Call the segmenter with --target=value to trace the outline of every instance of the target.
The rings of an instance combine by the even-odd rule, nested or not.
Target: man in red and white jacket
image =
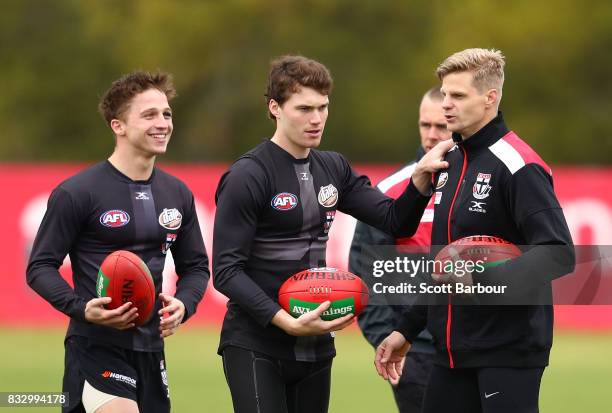
[[[381,181],[377,186],[385,195],[395,198],[399,197],[409,183],[413,172],[419,159],[440,141],[450,139],[451,133],[447,130],[442,105],[442,96],[439,85],[426,92],[422,99],[419,110],[419,120],[420,146],[417,152],[416,159]],[[357,223],[349,257],[349,270],[363,277],[364,281],[372,280],[372,264],[374,257],[370,247],[388,245],[424,247],[424,253],[429,252],[434,208],[432,197],[423,215],[418,229],[412,237],[396,238],[362,222]],[[421,411],[423,398],[435,351],[431,341],[431,335],[424,329],[414,341],[399,382],[392,382],[393,393],[400,413],[417,413]],[[383,295],[373,296],[370,303],[359,316],[358,323],[366,339],[375,348],[392,332],[401,319],[406,306],[389,305]]]
[[[449,169],[439,175],[434,196],[434,220],[432,230],[432,245],[440,247],[467,236],[488,235],[502,238],[516,245],[526,246],[523,255],[480,273],[468,274],[459,284],[487,287],[506,285],[510,293],[499,300],[516,299],[513,305],[474,305],[473,297],[440,294],[435,305],[413,307],[377,349],[375,361],[378,372],[385,378],[396,378],[406,352],[425,324],[434,338],[436,354],[425,398],[423,412],[428,413],[448,411],[476,413],[537,412],[540,383],[544,368],[548,365],[553,333],[552,280],[573,271],[575,259],[571,237],[561,208],[554,192],[551,170],[538,154],[506,126],[502,114],[498,111],[504,77],[504,57],[499,50],[468,49],[450,56],[436,70],[442,83],[443,107],[448,127],[457,146],[446,155]],[[446,281],[455,288],[459,278],[452,276]]]

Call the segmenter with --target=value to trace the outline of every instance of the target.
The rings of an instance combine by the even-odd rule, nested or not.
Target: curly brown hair
[[[165,94],[169,101],[177,95],[173,82],[172,75],[162,72],[155,72],[135,71],[120,78],[112,83],[111,87],[105,92],[97,108],[109,126],[113,119],[120,119],[129,108],[130,103],[135,96],[150,89],[156,89]]]

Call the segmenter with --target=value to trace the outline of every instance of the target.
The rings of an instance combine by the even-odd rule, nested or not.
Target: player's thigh
[[[400,381],[396,386],[392,386],[394,397],[400,413],[420,413],[423,405],[424,397],[433,363],[434,354],[408,352]]]
[[[538,401],[541,380],[544,368],[481,368],[478,374],[481,401],[484,413],[535,413],[539,411]]]
[[[224,371],[230,392],[235,413],[287,413],[287,408],[285,388],[285,383],[282,377],[278,361],[250,350],[229,346],[224,349],[222,355]]]
[[[97,390],[86,381],[85,380],[81,400],[82,404],[86,413],[109,413],[125,411],[131,413],[138,413],[138,408],[135,401],[129,399],[123,398]]]
[[[133,400],[122,398],[117,397],[107,402],[93,412],[94,413],[139,413],[138,404]]]
[[[163,350],[160,352],[134,352],[134,357],[133,364],[137,371],[138,379],[137,398],[139,407],[141,412],[152,413],[169,413],[171,409],[169,384],[165,358]]]
[[[287,362],[282,366],[287,370],[285,375],[292,383],[287,386],[287,404],[289,413],[324,413],[328,411],[331,383],[331,374],[332,360],[312,362]]]
[[[471,369],[451,369],[435,365],[432,368],[424,399],[423,413],[437,413],[442,412],[465,413],[477,413],[481,412],[480,400],[477,375],[475,370]]]
[[[415,383],[421,385],[426,386],[429,380],[429,376],[433,365],[434,354],[409,352],[406,357],[406,359],[400,383]]]

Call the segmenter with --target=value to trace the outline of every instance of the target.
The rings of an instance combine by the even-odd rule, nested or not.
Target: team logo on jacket
[[[175,208],[170,209],[164,208],[160,214],[158,220],[159,224],[164,228],[171,230],[175,230],[181,227],[182,219],[182,214]]]
[[[114,228],[124,226],[128,224],[130,220],[130,217],[128,213],[122,210],[110,210],[103,213],[100,217],[100,222],[103,226]]]
[[[165,362],[164,360],[160,360],[160,370],[162,382],[163,383],[165,388],[166,388],[166,394],[168,399],[170,398],[168,382],[167,371],[165,367]]]
[[[329,230],[330,230],[334,220],[336,212],[335,210],[331,211],[326,211],[326,220],[324,224],[324,233],[328,235]]]
[[[436,189],[440,189],[443,187],[444,187],[448,180],[448,173],[446,172],[442,172],[439,176],[437,184]]]
[[[491,174],[478,173],[476,181],[473,187],[473,194],[474,198],[481,200],[487,198],[489,195],[489,193],[492,188],[489,184],[491,178]]]
[[[275,209],[281,211],[287,211],[295,208],[298,204],[298,200],[297,196],[291,193],[285,192],[281,192],[273,197],[271,202],[271,206]]]
[[[167,233],[165,243],[162,244],[161,250],[162,254],[166,255],[168,253],[167,252],[176,240],[177,238],[177,234],[173,233]]]
[[[335,206],[338,200],[338,192],[336,188],[331,184],[327,185],[328,186],[321,187],[318,196],[318,201],[322,206],[327,207],[331,207]]]

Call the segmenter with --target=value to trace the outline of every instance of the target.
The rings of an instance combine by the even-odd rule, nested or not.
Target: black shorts
[[[538,400],[541,378],[545,368],[496,368],[492,367],[451,369],[434,364],[425,396],[423,412],[428,413],[448,412],[465,413],[535,413],[539,412]]]
[[[170,402],[164,352],[147,352],[135,351],[115,346],[97,343],[89,338],[80,336],[71,336],[66,339],[65,346],[65,368],[63,382],[63,391],[69,393],[69,406],[64,408],[62,412],[85,412],[81,400],[85,380],[96,389],[102,392],[133,400],[137,402],[140,412],[166,413],[170,411]]]
[[[400,381],[396,386],[392,386],[394,397],[400,413],[420,413],[422,409],[425,392],[429,378],[429,376],[433,363],[434,354],[408,352]]]
[[[227,346],[222,353],[224,371],[231,394],[234,409],[234,413],[324,413],[328,411],[330,392],[332,359],[312,362],[280,360],[260,353],[232,346]]]

